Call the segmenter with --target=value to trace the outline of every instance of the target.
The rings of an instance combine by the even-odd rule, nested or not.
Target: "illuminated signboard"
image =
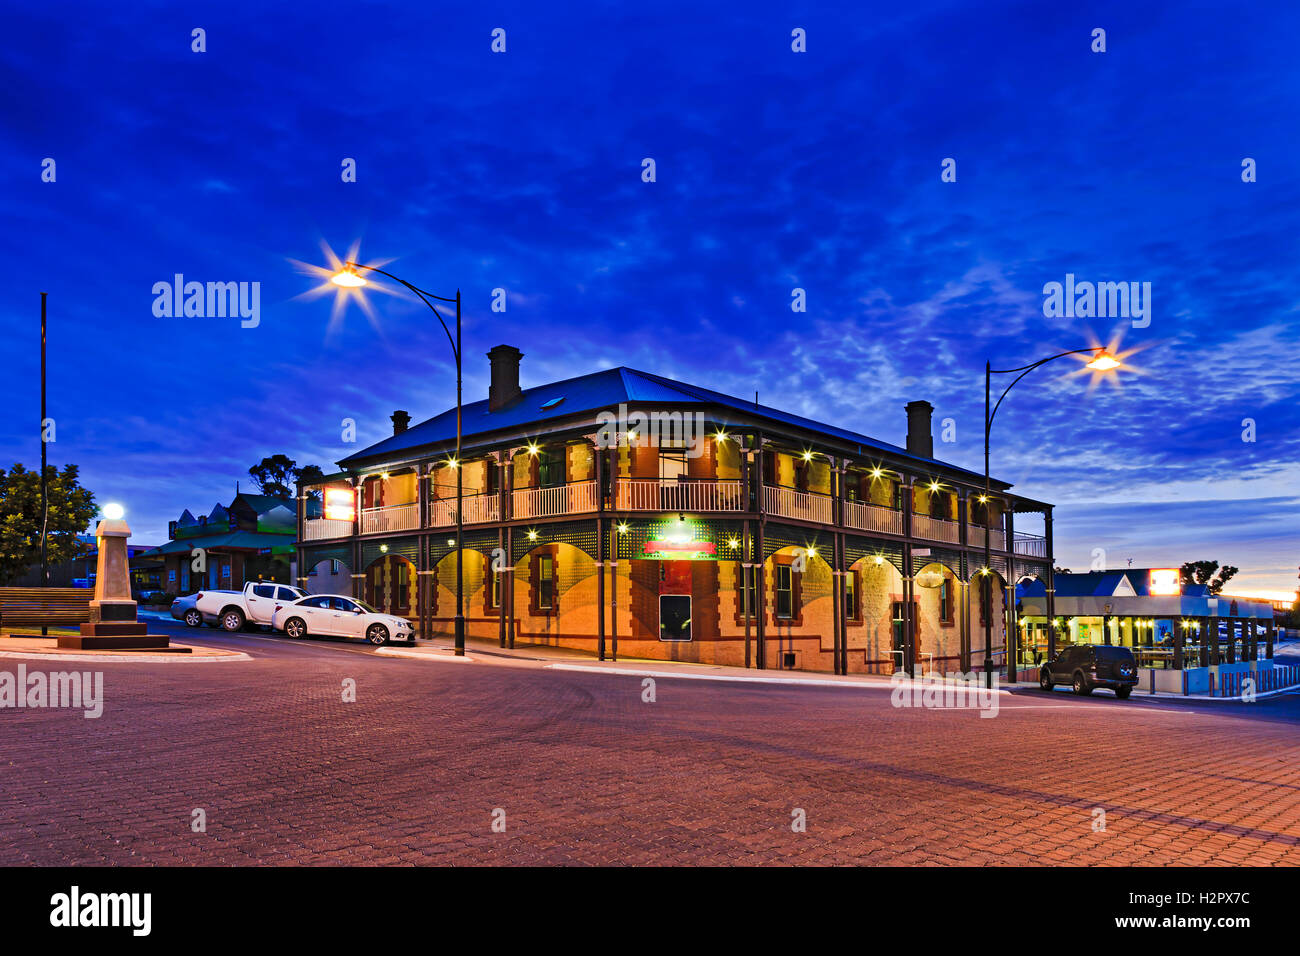
[[[329,520],[353,521],[355,517],[355,496],[352,489],[326,489],[324,503],[324,517]]]
[[[1152,569],[1149,573],[1148,591],[1151,596],[1176,596],[1181,594],[1181,582],[1179,569]]]
[[[644,557],[662,560],[704,560],[716,558],[716,546],[713,542],[678,539],[652,539],[644,542]]]

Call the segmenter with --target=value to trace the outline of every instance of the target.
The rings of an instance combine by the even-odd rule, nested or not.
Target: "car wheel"
[[[202,625],[203,621],[201,613],[192,608],[185,612],[183,619],[185,624],[190,627],[198,627]]]
[[[1091,694],[1093,689],[1085,676],[1080,672],[1076,672],[1073,679],[1073,689],[1076,694],[1082,696],[1087,696]]]
[[[223,630],[230,632],[235,632],[239,631],[244,627],[245,621],[244,615],[239,610],[230,610],[223,613],[220,620],[220,624]]]
[[[385,644],[388,639],[388,630],[381,624],[374,624],[367,630],[366,638],[372,645],[379,646]]]
[[[1130,697],[1132,690],[1132,686],[1123,686],[1115,689],[1116,696],[1121,700],[1126,700]]]
[[[296,639],[300,639],[306,636],[307,632],[305,623],[301,618],[293,617],[288,620],[285,625],[285,633],[291,638]]]
[[[1043,668],[1040,672],[1040,689],[1050,692],[1054,689],[1054,685],[1050,676],[1050,672],[1047,668]]]

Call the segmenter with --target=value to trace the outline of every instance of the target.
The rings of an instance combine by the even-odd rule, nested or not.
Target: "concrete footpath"
[[[465,657],[454,657],[451,640],[439,639],[418,642],[415,648],[383,648],[379,653],[389,656],[468,662],[475,661],[540,665],[548,669],[584,672],[607,672],[613,675],[748,683],[882,689],[888,690],[901,682],[912,683],[909,678],[864,674],[837,675],[826,673],[749,668],[689,662],[629,658],[601,661],[582,651],[545,645],[517,644],[515,648],[501,648],[496,641],[467,638]],[[1226,702],[1241,701],[1241,697],[1211,697],[1207,695],[1183,695],[1135,688],[1132,697],[1137,698]],[[1027,681],[1021,671],[1022,680],[1008,685],[999,674],[997,690],[1001,693],[1041,694],[1036,675]],[[1256,700],[1300,690],[1299,685],[1254,695]],[[943,683],[954,683],[952,679],[944,677]],[[918,681],[927,679],[918,675]],[[1100,688],[1096,693],[1105,694]]]

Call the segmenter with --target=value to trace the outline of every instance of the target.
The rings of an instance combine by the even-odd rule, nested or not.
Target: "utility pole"
[[[41,459],[40,468],[41,507],[41,587],[49,587],[49,579],[47,559],[47,538],[48,510],[46,465],[47,461],[47,444],[45,431],[47,418],[46,395],[46,337],[47,293],[41,292],[40,381],[41,385],[40,410]],[[48,626],[42,623],[41,636],[48,636]]]

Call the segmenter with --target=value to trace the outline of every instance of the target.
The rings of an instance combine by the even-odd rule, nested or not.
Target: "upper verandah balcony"
[[[824,454],[767,446],[760,453],[742,448],[746,436],[714,436],[707,437],[705,449],[693,457],[685,449],[635,445],[605,451],[603,495],[597,484],[596,456],[602,452],[586,439],[534,444],[458,464],[446,460],[365,476],[353,486],[335,481],[332,493],[355,496],[355,521],[342,520],[327,510],[324,517],[304,521],[304,541],[449,527],[456,524],[456,482],[460,472],[465,524],[588,515],[601,510],[625,512],[759,513],[868,533],[903,536],[909,527],[903,504],[910,488],[912,539],[962,544],[961,512],[966,520],[966,546],[983,548],[985,510],[993,526],[990,547],[1000,552],[1005,548],[1004,516],[995,505],[987,509],[972,488],[963,490],[919,475],[906,476],[877,464],[839,462],[839,472]],[[1014,552],[1043,558],[1046,548],[1042,538],[1017,532]],[[420,487],[428,498],[421,514]]]

